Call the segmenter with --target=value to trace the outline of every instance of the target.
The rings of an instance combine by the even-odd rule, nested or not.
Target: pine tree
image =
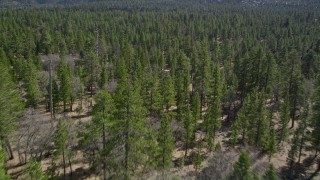
[[[100,68],[99,58],[98,58],[96,53],[94,53],[92,49],[89,49],[87,54],[85,56],[85,70],[87,77],[87,82],[86,86],[90,91],[90,95],[93,99],[94,92],[94,88],[98,87],[97,86],[98,81],[99,77]],[[92,107],[92,100],[91,98],[90,107],[91,105]],[[91,45],[90,43],[89,46]]]
[[[52,96],[53,102],[53,113],[54,117],[56,112],[57,112],[57,108],[58,108],[61,97],[60,93],[59,92],[59,88],[58,83],[55,78],[54,80],[53,78],[52,83],[52,94],[53,98]]]
[[[5,180],[10,180],[10,176],[6,173],[5,166],[5,159],[6,161],[5,155],[5,151],[4,153],[2,146],[3,148],[3,145],[1,141],[0,142],[0,179]]]
[[[184,112],[185,109],[184,108],[185,104],[188,103],[186,98],[185,95],[185,90],[183,84],[183,74],[179,73],[177,76],[176,81],[176,88],[177,96],[176,100],[177,104],[177,117],[176,115],[177,120],[181,122],[183,120]]]
[[[200,168],[201,168],[202,158],[199,152],[196,152],[194,155],[193,164],[194,168],[196,171],[196,173],[198,173]]]
[[[311,117],[312,127],[314,128],[311,134],[311,141],[313,146],[315,150],[315,156],[317,155],[319,150],[320,150],[320,75],[318,75],[315,85],[315,88],[312,96],[311,103],[312,101],[311,111],[312,109]]]
[[[192,139],[195,140],[196,136],[196,131],[200,128],[201,124],[198,124],[198,120],[200,119],[201,115],[200,116],[201,109],[200,105],[201,105],[199,93],[198,95],[197,91],[193,97],[192,106],[193,122],[192,121],[194,128],[194,130]]]
[[[295,163],[296,158],[298,151],[298,147],[299,149],[298,145],[299,141],[297,133],[295,133],[292,140],[291,144],[291,148],[288,153],[288,156],[287,161],[288,161],[290,177],[294,176],[293,175],[293,166]]]
[[[201,109],[200,104],[200,97],[198,92],[196,92],[193,98],[192,105],[192,109],[193,109],[192,111],[194,115],[194,123],[196,124],[197,122],[200,118],[200,114],[201,110],[199,109]]]
[[[217,64],[214,69],[214,75],[212,85],[212,93],[210,93],[209,104],[208,111],[205,117],[205,126],[206,138],[208,142],[210,149],[211,151],[214,145],[214,140],[217,130],[221,128],[221,116],[222,112],[221,107],[221,84],[219,67]]]
[[[270,160],[272,156],[276,153],[277,147],[276,137],[276,133],[273,127],[271,127],[269,131],[271,132],[269,132],[268,141],[266,143],[265,149],[269,157],[269,161]]]
[[[208,47],[208,43],[207,41],[203,41],[200,46],[199,49],[199,59],[196,63],[196,70],[194,80],[194,84],[195,88],[199,93],[200,97],[201,107],[203,107],[204,106],[206,102],[206,98],[208,95],[209,86],[211,70],[211,65],[210,67],[211,61],[210,52]],[[202,108],[200,114],[202,118]]]
[[[302,102],[302,95],[304,90],[303,88],[302,81],[303,83],[303,78],[301,74],[301,61],[296,50],[293,50],[289,55],[288,62],[286,62],[289,68],[288,69],[287,76],[289,77],[288,86],[288,92],[290,109],[291,125],[291,129],[292,127],[293,129],[296,116],[296,112],[299,108]]]
[[[296,131],[298,138],[298,153],[299,151],[298,158],[298,163],[300,163],[302,152],[303,149],[305,145],[305,143],[307,139],[306,131],[309,125],[309,109],[308,104],[304,109],[301,115],[300,121],[301,121],[297,130]]]
[[[273,87],[275,79],[275,74],[277,69],[277,65],[275,61],[275,59],[272,53],[270,52],[269,51],[266,58],[264,58],[263,66],[262,75],[261,83],[260,83],[262,88],[263,86],[265,94],[270,94],[270,93],[273,89]]]
[[[15,121],[22,113],[23,109],[23,105],[19,96],[19,94],[15,87],[11,78],[11,76],[8,71],[8,68],[1,63],[0,64],[0,118],[0,140],[10,151],[11,149],[10,144],[8,138],[10,134],[14,131],[15,127]],[[13,158],[12,152],[7,152],[10,154],[8,154],[9,160]]]
[[[41,167],[41,163],[34,160],[30,160],[32,161],[29,161],[27,165],[27,169],[25,171],[26,176],[27,174],[28,179],[35,180],[47,180],[49,179],[48,175],[44,172],[43,171]]]
[[[173,81],[170,75],[166,75],[164,78],[162,87],[162,91],[163,103],[166,109],[166,110],[170,110],[168,109],[175,104],[175,94]]]
[[[246,180],[251,179],[251,176],[249,171],[250,169],[250,161],[249,156],[247,152],[242,152],[239,157],[238,161],[234,164],[234,178],[238,180]]]
[[[254,102],[255,111],[251,111],[251,117],[249,120],[249,129],[248,131],[249,141],[252,145],[253,144],[258,147],[260,146],[264,147],[266,145],[268,130],[268,124],[266,111],[265,98],[263,94],[259,93],[257,94],[253,93],[253,98],[255,98]]]
[[[290,175],[292,178],[293,174],[293,166],[296,162],[296,158],[298,157],[298,162],[300,162],[300,159],[302,151],[305,141],[305,131],[307,127],[308,123],[307,121],[308,119],[308,108],[307,106],[301,116],[301,122],[298,128],[295,130],[294,135],[292,141],[291,148],[288,153],[288,159],[287,159],[289,166]]]
[[[184,113],[185,111],[183,118],[183,122],[185,133],[184,132],[185,153],[185,157],[187,157],[188,149],[189,149],[191,144],[192,144],[192,140],[194,136],[193,133],[194,133],[194,129],[193,118],[188,104],[184,106]]]
[[[65,61],[63,58],[62,60],[60,60],[58,67],[57,74],[60,84],[59,93],[61,98],[63,102],[63,108],[65,112],[67,103],[71,104],[72,90],[72,79],[71,70],[69,66]]]
[[[146,106],[151,114],[154,115],[160,115],[160,111],[163,110],[162,104],[163,105],[162,101],[163,99],[161,93],[161,86],[158,79],[157,75],[154,75],[154,77],[150,77],[148,80],[146,88],[145,97],[144,99],[145,101]]]
[[[287,126],[290,120],[290,114],[289,114],[290,112],[289,99],[287,95],[284,100],[284,102],[281,108],[281,113],[280,122],[281,126],[280,129],[281,127],[280,136],[280,142],[282,142],[286,139],[288,132],[288,128]]]
[[[236,122],[233,124],[232,131],[232,144],[236,144],[237,142],[238,135],[241,134],[243,143],[247,142],[258,147],[265,147],[267,143],[268,125],[267,119],[265,102],[263,94],[253,91],[244,101],[243,107],[240,110],[237,116]]]
[[[47,30],[44,30],[41,35],[39,46],[39,49],[40,53],[46,54],[47,55],[51,53],[52,51],[52,40],[50,35]]]
[[[41,99],[41,94],[38,82],[38,73],[36,68],[32,62],[30,61],[32,60],[28,60],[26,67],[24,79],[25,86],[26,92],[27,105],[36,109]]]
[[[54,156],[54,157],[57,162],[61,158],[64,171],[64,178],[66,178],[66,172],[67,160],[69,160],[69,164],[71,172],[72,175],[72,172],[70,158],[70,151],[68,147],[69,144],[68,139],[69,137],[68,124],[67,124],[65,119],[59,119],[57,128],[54,141],[55,146],[56,150]]]
[[[124,147],[124,151],[122,162],[119,176],[127,179],[133,173],[137,173],[140,171],[134,167],[139,166],[151,166],[154,161],[155,155],[155,143],[156,139],[154,135],[153,129],[147,126],[146,117],[147,111],[143,105],[143,101],[140,95],[140,89],[138,85],[133,82],[133,83],[123,81],[119,85],[116,92],[115,97],[116,108],[115,117],[118,121],[113,127],[115,130],[111,136],[117,137],[121,137],[118,142],[117,147]]]
[[[172,130],[170,124],[170,120],[168,114],[164,114],[161,121],[161,126],[159,131],[158,140],[159,145],[158,146],[160,147],[159,164],[158,166],[163,170],[170,168],[170,167],[172,163],[172,154],[174,147],[174,138],[172,132]]]
[[[277,178],[277,177],[274,166],[272,165],[274,164],[270,164],[268,169],[265,173],[264,178],[263,176],[263,180],[276,180]]]
[[[243,143],[248,142],[248,135],[250,119],[254,119],[252,113],[255,112],[256,107],[255,106],[255,99],[250,96],[248,96],[244,101],[244,103],[237,115],[237,119],[236,120],[232,126],[232,144],[234,145],[237,143],[238,135],[241,135]]]
[[[105,66],[102,66],[102,71],[101,69],[100,76],[98,82],[99,87],[102,89],[104,88],[106,81],[107,83],[108,77],[107,71]]]
[[[110,143],[112,147],[112,143],[108,142],[107,141],[107,136],[108,132],[107,130],[114,121],[113,117],[115,109],[113,100],[111,96],[107,91],[103,90],[102,90],[94,97],[95,103],[95,104],[93,108],[93,120],[91,125],[89,125],[89,136],[93,136],[89,139],[93,138],[92,141],[96,138],[100,139],[101,136],[102,140],[102,148],[100,151],[101,159],[103,167],[103,179],[107,179],[107,170],[106,155],[107,157],[109,151],[110,145]]]

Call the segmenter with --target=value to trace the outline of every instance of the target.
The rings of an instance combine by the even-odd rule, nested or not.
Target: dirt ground
[[[192,164],[187,159],[183,167],[179,167],[179,160],[183,157],[185,153],[182,142],[178,141],[176,144],[176,148],[173,153],[173,168],[165,172],[167,179],[221,179],[232,172],[233,163],[237,160],[241,151],[246,150],[250,152],[251,162],[251,171],[263,175],[271,162],[274,165],[279,175],[287,165],[287,157],[290,146],[288,142],[285,142],[279,145],[278,151],[271,159],[257,151],[248,147],[231,147],[229,142],[231,133],[230,128],[223,128],[220,132],[217,133],[215,140],[215,144],[220,144],[221,148],[213,152],[209,152],[205,147],[200,150],[203,160],[201,164],[201,167],[197,173]],[[24,179],[23,172],[26,166],[21,164],[19,157],[18,146],[18,139],[22,136],[21,132],[30,131],[30,128],[41,123],[41,126],[37,129],[40,135],[52,129],[52,124],[54,127],[58,121],[51,122],[50,113],[44,111],[45,107],[41,107],[39,111],[32,112],[26,120],[19,122],[20,126],[15,134],[11,138],[12,147],[14,156],[14,160],[9,160],[7,164],[8,172],[12,177],[14,179]],[[78,149],[72,159],[73,178],[67,177],[68,179],[99,179],[97,175],[91,174],[89,171],[89,164],[85,160],[83,153]],[[88,114],[90,107],[88,101],[83,104],[84,110],[81,112],[73,112],[57,115],[56,119],[63,117],[67,117],[75,127],[75,134],[82,130],[77,128],[77,125],[85,124],[90,122],[91,118]],[[306,150],[302,155],[301,163],[307,163],[314,154],[315,153],[311,150]],[[154,171],[144,176],[144,179],[161,179],[164,175],[160,172]],[[52,160],[50,156],[42,158],[41,163],[43,170],[47,170],[51,166]],[[308,164],[305,174],[311,174],[317,169],[317,164],[312,162]],[[205,135],[202,131],[196,131],[196,141],[202,141]],[[63,167],[59,166],[57,171],[60,177],[63,177]],[[277,123],[279,120],[279,115],[275,113],[275,127],[277,127]],[[196,151],[196,147],[188,151],[188,156],[191,156],[192,152]],[[294,129],[290,129],[289,141],[293,136]],[[74,109],[78,108],[79,103],[75,103]],[[70,169],[66,168],[68,174],[70,173]],[[203,123],[200,119],[197,123]],[[222,121],[227,119],[225,116]],[[23,154],[21,151],[19,155]]]

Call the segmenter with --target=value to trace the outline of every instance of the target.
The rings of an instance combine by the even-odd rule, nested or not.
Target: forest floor
[[[220,144],[220,149],[210,153],[206,148],[201,148],[201,154],[203,159],[201,167],[198,171],[195,170],[191,161],[191,155],[197,148],[191,149],[188,152],[189,158],[185,159],[184,164],[179,167],[179,162],[184,156],[185,152],[182,141],[176,141],[176,148],[173,153],[173,157],[174,167],[164,173],[153,171],[143,177],[143,179],[159,179],[164,176],[168,179],[176,178],[179,179],[221,179],[229,175],[232,171],[234,162],[238,159],[239,154],[245,149],[249,152],[251,160],[251,168],[252,172],[263,175],[271,162],[274,165],[279,176],[287,171],[287,158],[290,147],[288,142],[293,136],[294,128],[289,130],[289,140],[279,145],[278,152],[269,160],[268,156],[253,148],[248,146],[241,146],[231,147],[230,143],[231,127],[222,127],[215,139],[215,144]],[[30,110],[25,113],[25,117],[18,121],[19,127],[15,134],[11,138],[11,143],[13,151],[14,159],[8,161],[7,165],[9,174],[15,179],[24,179],[23,172],[26,167],[24,158],[26,153],[29,160],[30,156],[29,152],[35,147],[45,144],[49,146],[53,143],[51,139],[46,139],[50,134],[57,124],[57,120],[51,122],[50,113],[45,111],[45,107],[40,107],[39,110]],[[79,144],[75,143],[74,148],[75,155],[72,159],[72,169],[73,173],[70,177],[70,168],[67,167],[67,179],[99,179],[97,175],[90,173],[89,166],[85,159],[83,152],[75,147]],[[56,119],[64,117],[71,121],[74,138],[81,132],[85,124],[91,121],[89,113],[90,108],[88,98],[86,103],[83,104],[84,112],[69,112],[57,115]],[[307,144],[306,149],[302,155],[300,166],[298,168],[302,177],[306,177],[311,174],[317,169],[317,165],[314,160],[314,151],[310,150],[310,144]],[[41,159],[41,163],[43,170],[47,170],[52,164],[52,159],[49,153],[45,152]],[[203,131],[197,131],[196,138],[199,142],[204,136]],[[58,171],[59,176],[63,178],[63,166],[58,166],[56,172]],[[276,127],[279,120],[279,114],[274,114]],[[47,142],[38,142],[43,138]],[[75,104],[74,109],[79,105]],[[299,125],[296,122],[296,127]]]

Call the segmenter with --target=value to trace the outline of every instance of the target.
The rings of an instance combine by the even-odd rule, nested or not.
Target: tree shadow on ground
[[[312,174],[308,173],[309,168],[318,162],[319,164],[319,159],[313,155],[311,155],[306,158],[300,163],[297,162],[293,164],[292,168],[291,170],[289,166],[286,166],[280,169],[280,174],[282,179],[304,179],[312,179],[312,177],[320,170],[316,170],[316,172]]]
[[[204,168],[198,173],[196,173],[196,179],[199,180],[215,180],[224,179],[229,176],[233,169],[233,162],[237,160],[238,156],[238,153],[232,151],[228,153],[225,153],[221,151],[216,151],[213,156],[209,160],[208,165],[209,163],[209,166]],[[191,173],[194,175],[195,171],[194,173]]]
[[[76,169],[72,172],[72,175],[71,173],[67,173],[65,176],[66,177],[65,179],[68,180],[72,180],[85,179],[89,178],[92,174],[92,172],[90,172],[90,169],[85,169],[81,167]],[[63,173],[59,174],[59,175],[54,178],[56,179],[63,179],[65,178],[64,177]]]

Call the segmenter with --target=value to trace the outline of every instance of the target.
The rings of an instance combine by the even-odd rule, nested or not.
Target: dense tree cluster
[[[51,149],[53,153],[53,167],[63,166],[65,178],[67,169],[72,173],[72,160],[75,149],[72,144],[70,125],[73,120],[67,117],[68,112],[86,112],[92,117],[78,133],[76,144],[89,164],[91,170],[105,179],[109,178],[128,179],[132,176],[141,176],[153,169],[167,170],[174,165],[172,159],[174,150],[181,141],[184,153],[182,161],[192,161],[197,172],[200,168],[205,149],[208,154],[221,146],[216,138],[223,128],[231,131],[230,143],[235,147],[247,144],[267,154],[271,159],[281,144],[290,140],[291,149],[288,154],[288,164],[290,168],[290,177],[297,177],[292,169],[295,163],[299,163],[307,141],[311,142],[316,155],[320,149],[320,15],[317,11],[293,10],[296,8],[272,9],[267,6],[259,8],[246,8],[223,4],[208,7],[208,11],[201,12],[195,7],[191,12],[177,11],[138,11],[114,10],[104,11],[103,7],[112,9],[111,4],[100,7],[93,5],[86,7],[80,5],[61,8],[15,9],[0,9],[0,93],[0,179],[7,178],[4,166],[5,154],[12,158],[9,135],[14,129],[14,120],[20,117],[23,107],[38,109],[44,108],[53,115],[51,122],[55,131]],[[234,166],[234,172],[239,179],[251,179],[256,177],[249,172],[250,165],[248,153],[242,153]],[[53,176],[42,172],[38,159],[30,161],[28,176],[43,179]],[[275,168],[271,165],[265,175],[265,179],[275,179]],[[65,117],[55,119],[59,114]],[[149,7],[147,2],[141,7]],[[308,128],[313,132],[307,134]],[[289,138],[291,132],[294,138]]]

